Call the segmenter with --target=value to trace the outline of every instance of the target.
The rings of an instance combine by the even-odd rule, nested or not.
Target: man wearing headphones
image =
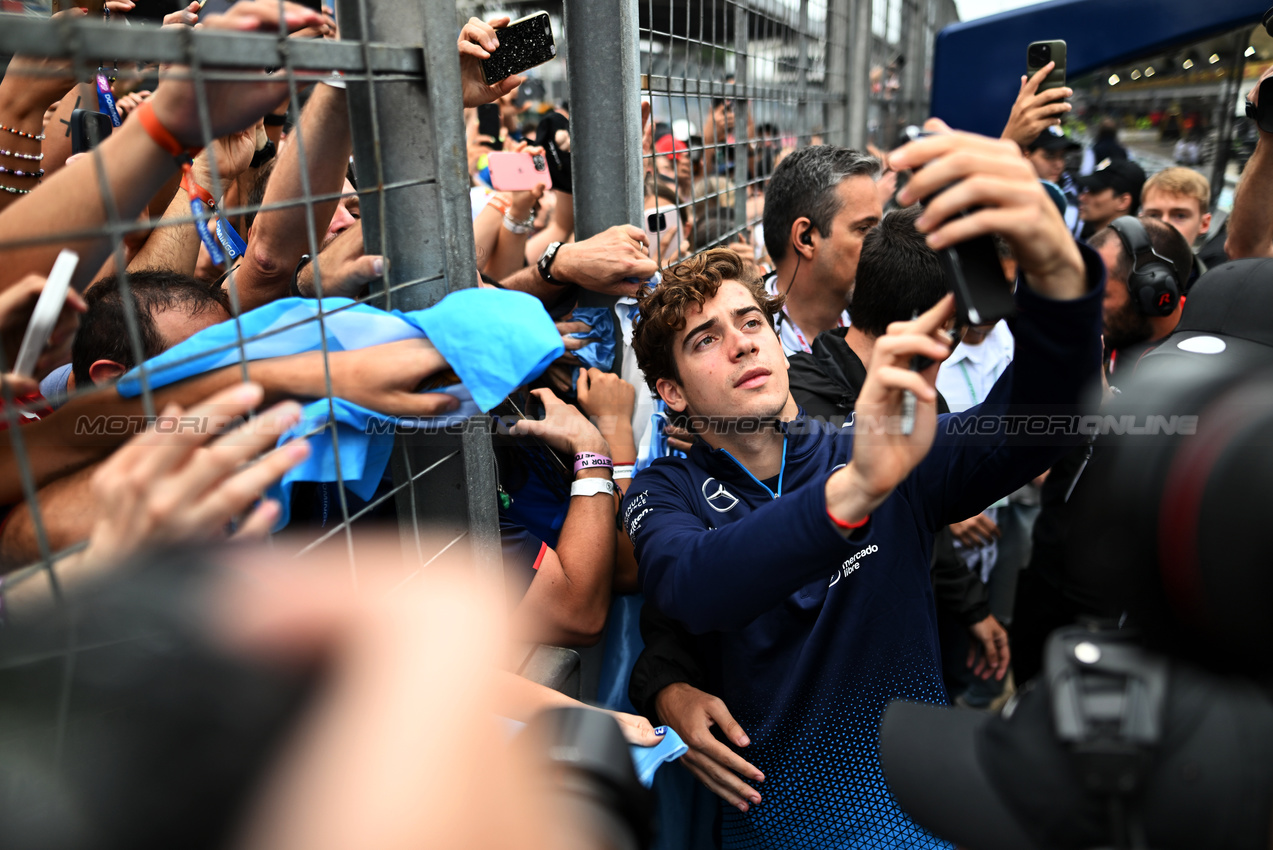
[[[1104,343],[1110,376],[1130,374],[1138,359],[1174,330],[1180,318],[1183,302],[1181,295],[1192,268],[1192,254],[1189,244],[1176,229],[1155,218],[1126,216],[1116,219],[1092,238],[1091,244],[1100,254],[1109,272],[1103,305]]]
[[[1108,271],[1103,303],[1104,348],[1111,384],[1133,374],[1138,360],[1174,331],[1182,313],[1182,291],[1192,268],[1192,251],[1187,241],[1175,228],[1155,218],[1122,216],[1094,235],[1090,244],[1101,256]],[[1041,510],[1032,533],[1032,551],[1029,565],[1019,576],[1013,617],[1012,646],[1015,681],[1026,682],[1041,671],[1045,640],[1054,629],[1074,623],[1079,617],[1110,618],[1117,616],[1099,592],[1074,576],[1066,556],[1077,504],[1090,497],[1090,489],[1077,487],[1092,455],[1090,444],[1072,452],[1054,465],[1041,491]]]

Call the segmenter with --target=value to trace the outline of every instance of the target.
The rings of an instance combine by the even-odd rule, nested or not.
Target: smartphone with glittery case
[[[547,62],[556,57],[557,53],[549,15],[541,11],[524,17],[512,22],[504,28],[496,31],[500,45],[481,65],[487,85],[492,85],[506,78]]]

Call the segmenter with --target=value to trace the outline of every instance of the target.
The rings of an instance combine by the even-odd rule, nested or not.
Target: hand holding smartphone
[[[24,377],[32,377],[37,363],[56,325],[68,295],[70,284],[79,260],[78,254],[69,250],[63,250],[59,254],[40,294],[23,338],[14,366],[14,373]]]
[[[85,153],[100,145],[102,141],[112,133],[113,125],[110,116],[102,112],[80,109],[74,109],[71,118],[72,154]]]
[[[481,143],[493,149],[498,150],[502,147],[500,141],[503,129],[499,103],[481,104],[477,107],[478,125],[478,135],[489,137],[492,141]]]
[[[1033,41],[1027,48],[1027,77],[1031,77],[1051,61],[1056,65],[1047,75],[1037,88],[1037,92],[1066,87],[1066,42],[1062,40]]]
[[[556,57],[557,52],[549,15],[541,11],[516,20],[497,32],[499,47],[480,63],[487,85],[493,85],[504,79],[545,63]]]
[[[487,160],[492,188],[498,191],[529,191],[542,184],[547,189],[551,189],[553,184],[544,155],[524,152],[497,152],[489,154]]]
[[[991,324],[1015,314],[1015,304],[1011,291],[1011,283],[1006,279],[994,240],[990,235],[983,235],[937,251],[949,288],[955,293],[957,322],[961,325]],[[915,126],[906,128],[906,134],[912,141],[934,135]],[[919,201],[925,206],[941,191]],[[960,215],[968,215],[975,212],[975,208],[963,211]]]

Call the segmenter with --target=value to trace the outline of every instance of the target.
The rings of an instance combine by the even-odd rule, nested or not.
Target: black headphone
[[[1137,304],[1140,313],[1149,316],[1168,316],[1175,310],[1180,298],[1179,284],[1173,263],[1155,251],[1142,223],[1133,216],[1121,216],[1108,225],[1119,237],[1133,264],[1127,283],[1129,291]]]

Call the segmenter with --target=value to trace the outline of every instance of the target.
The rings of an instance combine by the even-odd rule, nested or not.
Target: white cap
[[[699,131],[696,125],[686,119],[677,119],[672,122],[671,127],[671,132],[675,140],[686,142],[693,136],[699,136]]]

